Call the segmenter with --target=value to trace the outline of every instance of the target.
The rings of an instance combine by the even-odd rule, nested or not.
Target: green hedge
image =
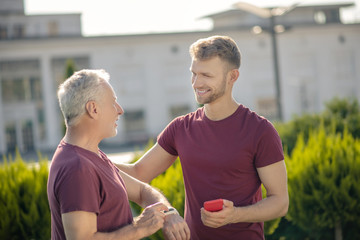
[[[31,164],[25,163],[17,151],[14,159],[10,156],[3,156],[3,162],[0,167],[0,239],[24,240],[29,239],[34,239],[38,240],[45,239],[50,239],[51,229],[50,223],[51,219],[47,196],[48,161],[39,154],[39,162]]]
[[[360,229],[354,226],[360,226],[360,207],[359,203],[360,195],[360,141],[353,138],[345,128],[343,134],[326,134],[325,129],[321,127],[318,131],[310,132],[308,143],[305,143],[303,136],[300,136],[291,156],[286,156],[286,160],[288,171],[288,179],[290,202],[288,217],[292,221],[306,231],[311,239],[360,239]]]
[[[325,104],[325,110],[318,114],[306,114],[299,116],[294,116],[291,121],[283,123],[276,123],[274,124],[281,137],[285,150],[285,152],[290,154],[295,146],[299,134],[303,135],[305,142],[307,141],[310,132],[317,129],[322,125],[327,133],[331,133],[334,131],[341,134],[346,127],[354,138],[360,138],[360,107],[357,100],[348,98],[343,99],[335,98]]]
[[[346,130],[355,139],[360,139],[360,109],[358,101],[352,98],[343,98],[345,99],[335,98],[325,104],[325,110],[319,114],[308,114],[300,116],[295,116],[291,121],[284,123],[276,123],[275,126],[281,137],[286,152],[290,157],[300,135],[303,142],[306,144],[312,132],[317,131],[321,127],[327,136],[338,134],[342,136]],[[309,233],[303,229],[297,224],[286,218],[282,218],[279,226],[272,235],[267,238],[269,240],[282,238],[294,240],[315,239],[309,237]],[[349,222],[345,227],[345,232],[350,233],[356,228]],[[291,200],[289,210],[292,211],[293,203]],[[328,232],[331,240],[333,236],[332,232]],[[288,169],[288,174],[291,174],[292,169]],[[312,219],[308,218],[310,223]],[[299,188],[297,191],[301,191]]]

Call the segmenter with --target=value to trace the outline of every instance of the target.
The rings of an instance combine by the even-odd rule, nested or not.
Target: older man
[[[60,86],[58,92],[59,103],[66,122],[67,130],[53,157],[48,180],[48,196],[51,212],[51,239],[139,239],[151,235],[164,226],[164,222],[167,222],[166,237],[170,239],[189,239],[189,230],[183,219],[174,211],[167,216],[164,211],[169,211],[170,205],[166,198],[148,185],[133,178],[118,169],[98,147],[102,139],[115,136],[117,132],[117,121],[123,110],[117,102],[116,94],[109,83],[109,74],[102,70],[83,70],[75,73]],[[128,200],[131,200],[146,208],[137,219],[133,219]]]

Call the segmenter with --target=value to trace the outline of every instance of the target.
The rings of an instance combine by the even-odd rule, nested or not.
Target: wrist
[[[232,214],[230,221],[231,219],[231,223],[234,223],[243,222],[243,219],[240,219],[240,216],[242,216],[240,212],[241,212],[242,208],[240,207],[234,207],[231,216]]]
[[[165,215],[175,214],[179,215],[179,214],[176,208],[172,207],[168,207],[168,211],[163,212],[165,213]]]
[[[138,219],[134,219],[133,223],[130,225],[128,226],[131,226],[133,230],[133,236],[137,239],[143,239],[141,238],[146,237],[146,235],[143,228],[140,227],[136,220]]]

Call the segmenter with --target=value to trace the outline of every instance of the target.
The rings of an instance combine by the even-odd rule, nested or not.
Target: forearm
[[[288,208],[289,201],[287,196],[277,196],[273,195],[275,196],[270,196],[252,205],[241,207],[235,207],[234,210],[232,223],[242,222],[262,222],[271,220],[286,215]]]
[[[165,171],[175,161],[177,157],[170,154],[163,149],[156,143],[153,148],[152,148],[142,156],[139,160],[134,163],[130,164],[115,164],[118,168],[133,177],[144,182],[148,183],[157,176]]]
[[[149,235],[153,233],[149,231],[149,226],[140,224],[136,221],[133,221],[132,223],[112,232],[98,232],[97,227],[97,216],[94,212],[76,211],[62,214],[62,220],[65,233],[67,239],[71,240],[86,239],[92,240],[115,239],[140,239]]]
[[[151,205],[155,203],[160,202],[166,205],[167,206],[171,206],[170,204],[164,195],[163,195],[157,190],[153,188],[149,185],[147,184],[143,184],[141,188],[140,196],[140,200],[138,203],[140,206],[145,207],[149,205]]]
[[[137,179],[138,179],[137,172],[136,174],[135,164],[118,163],[114,163],[120,170]]]
[[[140,227],[134,222],[131,224],[123,227],[113,232],[96,232],[93,236],[92,240],[119,240],[123,239],[130,240],[136,240],[141,239],[147,236],[148,236],[148,234],[145,229]]]

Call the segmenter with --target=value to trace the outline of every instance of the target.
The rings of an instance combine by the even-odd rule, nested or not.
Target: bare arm
[[[177,156],[172,155],[165,151],[161,146],[156,143],[150,150],[141,157],[138,161],[133,164],[115,164],[118,168],[135,178],[148,183],[157,176],[166,170],[176,160]]]
[[[130,200],[145,208],[146,206],[154,204],[158,202],[160,202],[169,207],[170,207],[170,204],[166,198],[158,191],[146,183],[140,181],[122,171],[120,171],[121,176],[125,183],[128,196],[129,200]]]
[[[125,182],[129,198],[131,200],[137,203],[141,206],[145,206],[159,201],[169,207],[171,206],[165,197],[159,192],[147,184],[134,178],[138,178],[144,181],[149,182],[159,174],[166,170],[176,159],[176,156],[170,155],[166,151],[156,144],[153,148],[148,151],[145,155],[134,164],[123,165],[117,164],[118,167],[125,172],[120,171],[121,175]],[[190,231],[185,221],[178,213],[167,215],[165,218],[163,233],[166,239],[174,239],[183,240],[190,239]]]
[[[285,162],[282,161],[257,169],[260,178],[267,192],[267,197],[255,204],[243,207],[234,207],[232,202],[224,199],[224,207],[222,211],[213,213],[207,211],[202,208],[201,211],[202,219],[205,225],[212,227],[219,227],[229,223],[246,222],[259,222],[271,220],[285,215],[288,210],[289,200],[287,186],[287,178]]]
[[[160,211],[166,209],[165,205],[159,204],[153,206],[146,208],[142,214],[131,224],[123,227],[115,231],[111,232],[97,232],[97,216],[94,212],[76,211],[62,214],[62,220],[66,237],[66,239],[71,240],[99,240],[106,239],[110,240],[115,239],[119,240],[122,239],[130,240],[141,239],[154,233],[163,226],[164,220],[164,214]]]

